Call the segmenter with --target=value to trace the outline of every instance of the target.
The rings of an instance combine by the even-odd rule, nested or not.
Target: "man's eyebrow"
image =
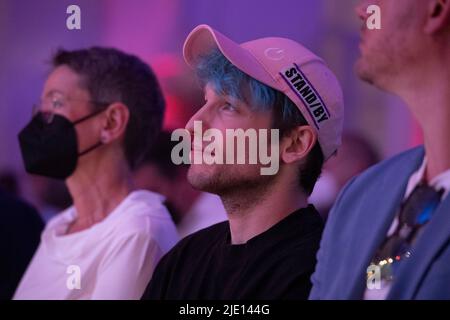
[[[229,93],[225,92],[217,92],[215,88],[211,88],[214,96],[220,99],[226,100],[236,104],[241,103],[245,103],[245,101],[244,100],[233,95]],[[204,86],[202,91],[203,91],[204,100],[207,101],[207,95],[206,86]]]
[[[228,101],[235,104],[244,104],[247,102],[241,98],[235,96],[231,94],[225,94],[221,96]]]

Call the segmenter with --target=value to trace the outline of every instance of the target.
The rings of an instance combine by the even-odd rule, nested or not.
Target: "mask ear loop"
[[[97,115],[105,111],[105,109],[101,109],[79,119],[73,122],[72,122],[74,126]],[[80,157],[86,154],[103,145],[103,142],[101,141],[97,142],[97,143],[78,154],[78,157]]]
[[[102,145],[104,144],[101,141],[97,143],[85,150],[78,154],[79,158],[80,157],[88,153],[101,146]]]
[[[105,111],[107,109],[103,109],[95,111],[94,112],[77,120],[72,122],[73,125],[76,125],[97,115]]]

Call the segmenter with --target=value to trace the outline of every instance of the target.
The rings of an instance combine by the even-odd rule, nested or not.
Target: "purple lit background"
[[[80,1],[52,0],[31,1],[17,0],[0,0],[0,170],[12,170],[21,176],[24,175],[16,135],[31,117],[31,105],[39,98],[48,68],[46,62],[57,47],[72,49],[96,45],[115,47],[137,55],[146,61],[162,75],[177,71],[169,61],[180,59],[183,41],[190,30],[197,25],[203,23],[209,24],[234,40],[241,42],[260,37],[271,36],[287,37],[299,41],[324,58],[340,80],[344,90],[346,105],[346,130],[359,133],[364,136],[375,146],[382,158],[395,154],[421,142],[421,136],[414,121],[399,100],[361,82],[353,73],[353,64],[358,56],[358,42],[361,23],[355,16],[353,8],[356,1],[350,0],[223,0],[219,1],[203,0],[84,0]],[[81,7],[81,30],[66,30],[66,7],[74,3]],[[168,113],[168,117],[176,118],[177,110],[173,107]]]

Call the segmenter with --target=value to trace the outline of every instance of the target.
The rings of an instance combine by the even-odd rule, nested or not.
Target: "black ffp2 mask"
[[[59,179],[65,179],[73,174],[76,168],[79,157],[89,152],[102,145],[102,141],[97,143],[83,152],[78,153],[78,140],[75,125],[76,125],[94,116],[104,110],[95,112],[76,121],[72,122],[62,115],[54,114],[52,120],[49,124],[45,121],[43,113],[38,113],[21,131],[18,136],[22,157],[24,162],[25,168],[28,173]]]

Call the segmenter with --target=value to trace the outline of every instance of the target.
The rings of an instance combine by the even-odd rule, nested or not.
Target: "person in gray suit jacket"
[[[377,4],[381,10],[381,30],[370,30],[364,27],[361,36],[361,55],[356,68],[360,77],[381,89],[396,94],[404,100],[422,128],[424,136],[424,146],[406,152],[373,167],[348,183],[338,198],[332,210],[321,242],[316,269],[312,277],[313,287],[309,299],[450,299],[450,147],[448,143],[450,136],[450,34],[450,1],[444,0],[397,1],[385,0],[374,0],[369,4]],[[362,1],[356,11],[363,21],[367,20],[367,1]]]

